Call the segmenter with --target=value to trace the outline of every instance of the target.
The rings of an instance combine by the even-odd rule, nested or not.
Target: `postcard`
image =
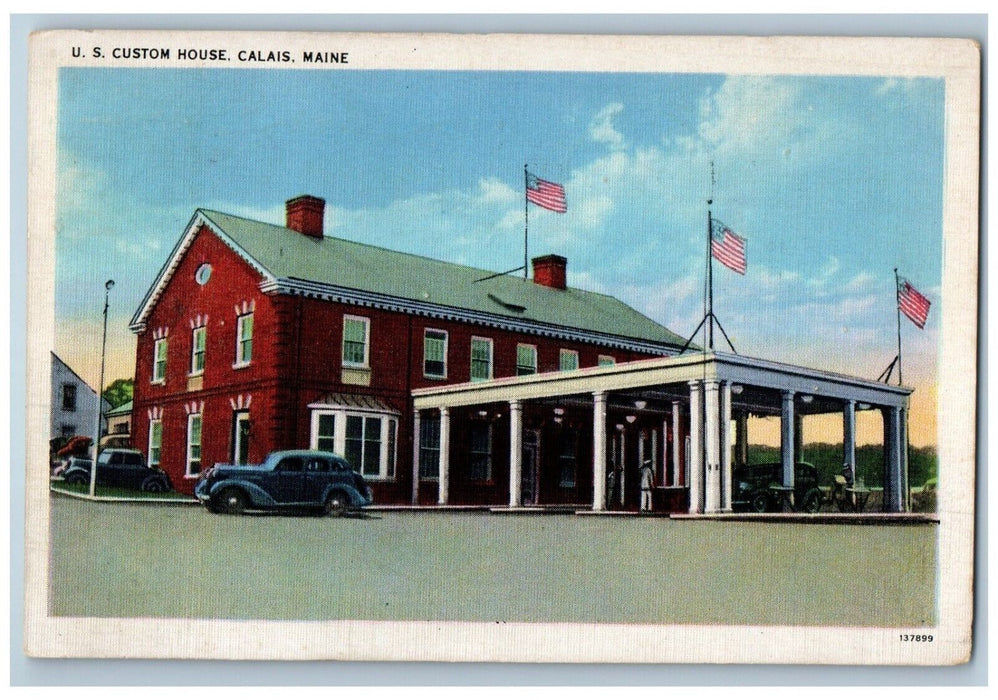
[[[25,611],[25,652],[36,657],[553,662],[949,665],[966,662],[972,650],[980,79],[979,46],[956,39],[52,31],[31,37]]]

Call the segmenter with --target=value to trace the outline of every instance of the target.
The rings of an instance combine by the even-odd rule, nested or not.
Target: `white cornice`
[[[656,354],[664,356],[673,355],[678,350],[675,346],[664,341],[658,342],[632,338],[594,331],[564,327],[526,319],[517,319],[491,313],[447,306],[304,280],[287,278],[265,280],[259,287],[266,293],[287,294],[403,313],[423,317],[468,323],[532,335],[573,341],[630,351]]]
[[[183,235],[175,246],[173,251],[156,278],[129,324],[129,329],[136,333],[144,331],[147,318],[152,309],[159,300],[166,287],[201,228],[206,227],[228,247],[264,277],[265,281],[274,279],[272,274],[235,242],[200,209],[197,209],[188,224]]]

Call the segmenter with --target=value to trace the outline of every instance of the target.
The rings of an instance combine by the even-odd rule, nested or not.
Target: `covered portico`
[[[413,503],[419,500],[420,457],[427,445],[420,445],[420,422],[424,414],[439,422],[437,459],[437,504],[450,504],[452,450],[457,442],[451,429],[454,412],[493,412],[509,438],[501,440],[508,457],[508,506],[516,508],[524,504],[524,460],[525,412],[539,413],[554,405],[553,420],[561,422],[566,406],[578,416],[583,411],[590,444],[582,451],[591,463],[584,474],[591,477],[591,507],[595,512],[624,505],[626,471],[611,472],[624,461],[653,461],[660,485],[683,492],[682,503],[672,499],[664,508],[695,513],[718,513],[732,510],[733,466],[747,462],[749,416],[779,416],[782,483],[791,505],[796,463],[800,451],[801,421],[804,415],[840,413],[843,427],[843,462],[855,471],[856,411],[879,410],[884,418],[884,511],[907,511],[907,414],[910,389],[843,375],[720,352],[708,352],[569,371],[538,374],[413,391],[414,425]],[[625,444],[630,422],[636,424],[629,450]]]

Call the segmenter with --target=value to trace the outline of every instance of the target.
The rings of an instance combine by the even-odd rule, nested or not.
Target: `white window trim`
[[[162,439],[163,435],[162,430],[162,419],[151,419],[149,425],[148,442],[147,440],[148,450],[147,448],[148,462],[149,466],[157,466],[161,463],[162,453]],[[159,459],[154,462],[152,458],[153,456],[153,441],[154,429],[157,424],[160,428],[160,439],[158,448],[160,452]]]
[[[341,343],[341,362],[342,366],[350,368],[369,369],[370,347],[370,319],[366,317],[345,314],[343,317],[344,322],[343,327]],[[345,332],[347,320],[359,321],[363,322],[365,331],[364,346],[364,359],[362,363],[350,362],[346,360],[345,345],[347,341]]]
[[[192,344],[191,348],[190,371],[188,377],[200,376],[204,374],[204,367],[196,370],[195,364],[197,349],[196,339],[199,333],[203,335],[204,339],[204,350],[203,354],[204,360],[204,364],[206,367],[207,352],[207,327],[203,325],[192,328],[191,336]]]
[[[252,348],[250,352],[250,358],[245,360],[241,358],[241,350],[243,338],[242,333],[244,320],[248,318],[253,318],[254,312],[251,311],[237,316],[236,325],[235,360],[232,368],[237,369],[249,366],[252,362]],[[253,339],[252,334],[249,339],[252,344]]]
[[[473,382],[490,380],[494,378],[494,344],[491,338],[476,336],[472,336],[470,345],[469,374],[469,379]],[[473,349],[475,341],[482,341],[487,343],[489,350],[489,372],[488,377],[480,378],[473,377],[474,355]]]
[[[573,371],[579,368],[579,354],[577,350],[563,349],[559,349],[559,371]],[[575,360],[575,367],[571,369],[564,369],[562,359],[567,356],[572,356]]]
[[[358,410],[352,407],[311,408],[310,433],[309,441],[310,449],[318,450],[318,432],[320,416],[327,415],[334,416],[333,438],[334,444],[333,453],[344,458],[346,454],[346,421],[348,417],[377,418],[381,419],[379,437],[381,444],[381,452],[378,475],[363,474],[364,478],[373,481],[393,481],[397,479],[398,424],[399,416],[394,413]],[[393,423],[395,432],[394,453],[389,461],[389,436]],[[395,474],[388,475],[388,466],[390,462],[396,466]],[[362,473],[363,464],[350,465]]]
[[[193,461],[191,451],[192,444],[191,441],[191,425],[195,418],[201,419],[201,437],[198,446],[203,449],[203,427],[204,429],[203,417],[201,413],[190,413],[187,421],[186,444],[185,473],[185,478],[190,479],[195,479],[199,478],[204,470],[203,451],[200,460],[201,464],[201,471],[194,473],[191,472],[191,466]]]
[[[449,333],[445,330],[433,328],[424,328],[423,374],[424,378],[435,379],[447,379],[448,375],[449,341]],[[443,372],[441,375],[429,374],[426,370],[426,334],[429,332],[439,333],[443,334],[444,351],[443,352]]]
[[[536,344],[518,343],[517,346],[516,364],[515,371],[519,374],[520,365],[519,362],[519,351],[521,347],[526,348],[531,348],[533,351],[533,359],[532,374],[538,374],[538,349]]]
[[[616,366],[616,360],[614,356],[602,354],[598,356],[597,366]],[[604,362],[608,360],[610,362]]]
[[[155,339],[154,343],[153,362],[151,384],[165,384],[166,380],[166,355],[168,351],[167,338]],[[157,369],[159,365],[159,351],[160,347],[164,347],[163,358],[163,375],[157,378]]]

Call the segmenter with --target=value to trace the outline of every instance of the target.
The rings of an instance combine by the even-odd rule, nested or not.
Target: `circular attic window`
[[[195,280],[200,285],[204,285],[209,281],[212,271],[212,266],[208,263],[204,263],[198,267],[195,273]]]

